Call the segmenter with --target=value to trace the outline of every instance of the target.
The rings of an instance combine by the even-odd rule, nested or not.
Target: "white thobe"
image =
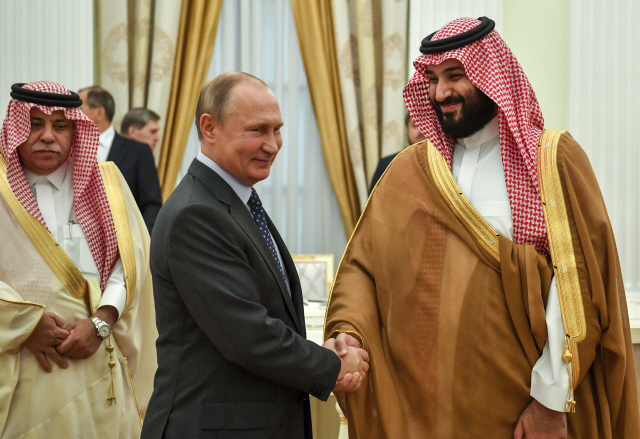
[[[454,147],[452,173],[461,191],[474,207],[499,234],[513,240],[513,220],[508,195],[500,148],[498,118],[496,117],[479,132],[465,139],[458,139]],[[531,396],[549,409],[566,412],[566,403],[569,393],[569,378],[565,362],[562,357],[565,348],[564,343],[565,335],[555,277],[551,281],[546,310],[546,319],[548,334],[548,339],[544,346],[543,353],[532,370],[531,387]]]
[[[97,279],[100,284],[100,274],[92,254],[85,234],[77,218],[75,211],[73,188],[73,159],[69,158],[60,168],[46,176],[39,175],[27,169],[23,168],[30,187],[35,197],[48,229],[87,280]],[[111,271],[98,307],[110,305],[116,308],[120,317],[126,304],[126,291],[123,265],[119,258]]]

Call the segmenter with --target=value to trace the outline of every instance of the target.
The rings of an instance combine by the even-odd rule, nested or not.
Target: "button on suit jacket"
[[[283,241],[267,215],[267,223],[281,254],[290,282],[290,295],[264,238],[247,207],[220,176],[196,159],[191,165],[188,173],[161,209],[152,235],[151,262],[159,337],[157,342],[158,364],[153,393],[145,418],[142,438],[252,438],[294,439],[312,438],[308,394],[326,401],[340,371],[340,360],[335,353],[306,340],[301,290],[295,267]]]

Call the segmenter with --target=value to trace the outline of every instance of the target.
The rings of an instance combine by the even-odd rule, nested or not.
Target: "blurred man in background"
[[[152,153],[148,145],[119,135],[112,126],[112,122],[115,112],[115,102],[111,94],[101,87],[95,86],[81,89],[78,93],[83,102],[82,111],[97,125],[100,132],[100,138],[97,156],[98,162],[113,161],[118,167],[126,180],[146,223],[149,233],[151,233],[157,215],[162,203],[162,196],[157,171]]]
[[[121,134],[126,137],[149,145],[153,152],[160,138],[160,127],[159,122],[160,116],[156,113],[146,108],[134,108],[127,113],[122,120],[121,125]]]

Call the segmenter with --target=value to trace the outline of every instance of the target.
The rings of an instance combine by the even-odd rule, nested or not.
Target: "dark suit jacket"
[[[162,197],[158,175],[151,149],[147,144],[126,138],[116,133],[108,156],[106,161],[113,161],[122,173],[131,191],[144,219],[147,229],[151,232],[162,203]]]
[[[158,367],[141,437],[145,439],[176,438],[249,438],[297,439],[312,438],[308,394],[326,401],[335,384],[340,368],[340,360],[336,354],[305,339],[306,335],[300,284],[292,259],[282,239],[267,216],[268,226],[279,249],[290,280],[290,295],[265,240],[247,207],[225,181],[207,166],[195,159],[187,174],[160,211],[152,237],[151,260],[158,331]]]
[[[380,159],[378,164],[371,182],[369,190],[369,195],[372,192],[377,182],[393,159],[397,156],[398,152],[394,154],[390,155]]]

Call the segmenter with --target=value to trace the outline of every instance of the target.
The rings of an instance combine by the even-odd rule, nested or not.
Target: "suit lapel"
[[[299,283],[296,273],[295,280],[290,274],[295,273],[295,267],[290,267],[284,263],[290,275],[292,292],[290,296],[276,263],[261,232],[247,207],[228,184],[216,173],[195,158],[189,169],[190,173],[202,181],[220,201],[228,205],[230,215],[249,238],[255,246],[277,282],[281,294],[292,319],[295,323],[297,332],[301,334],[305,331],[296,308],[292,300],[294,293],[294,283],[299,289]],[[291,259],[282,240],[267,215],[268,225],[284,259],[285,255]]]
[[[291,293],[291,297],[298,319],[299,333],[306,338],[306,330],[304,318],[304,313],[303,300],[300,282],[295,265],[287,248],[283,240],[267,214],[267,222],[270,230],[281,255],[284,266],[288,275]]]

